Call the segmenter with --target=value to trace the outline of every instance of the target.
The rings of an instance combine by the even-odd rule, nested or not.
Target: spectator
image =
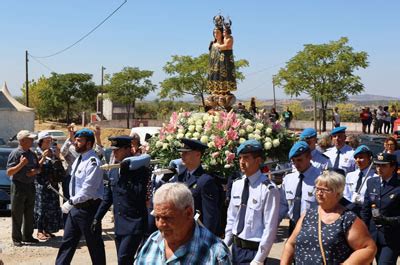
[[[384,123],[385,117],[385,113],[382,106],[378,106],[378,109],[376,114],[376,118],[377,122],[376,121],[377,128],[377,132],[378,134],[382,134],[382,128]]]
[[[367,228],[363,222],[352,212],[341,206],[339,202],[342,197],[345,181],[342,175],[332,171],[325,171],[315,182],[315,196],[319,205],[318,208],[310,208],[299,220],[294,231],[287,241],[283,250],[280,264],[284,264],[289,265],[295,259],[296,264],[368,264],[372,263],[376,251],[376,247],[368,232]]]
[[[377,109],[374,109],[372,114],[372,118],[373,134],[379,133],[378,132],[378,125],[379,125],[377,113]]]
[[[252,97],[251,99],[250,106],[250,111],[253,113],[251,114],[256,114],[257,112],[256,101],[255,97]]]
[[[368,130],[368,134],[370,134],[371,130],[370,132],[371,128],[371,125],[373,121],[373,116],[371,112],[369,107],[366,107],[366,111],[368,114],[367,126]]]
[[[382,152],[392,154],[396,156],[398,165],[400,165],[400,152],[399,147],[395,138],[391,137],[389,137],[385,140],[384,145],[384,151]]]
[[[366,131],[368,124],[369,118],[369,114],[366,108],[364,107],[363,107],[361,112],[360,114],[360,118],[362,125],[362,131],[365,135],[367,133],[367,129]]]
[[[269,118],[270,122],[274,123],[279,120],[279,115],[275,108],[272,108],[270,113],[269,114]]]
[[[34,181],[36,176],[40,171],[38,159],[31,149],[35,135],[26,130],[21,130],[17,135],[17,139],[19,142],[19,146],[10,153],[7,164],[7,174],[11,179],[11,207],[12,229],[12,239],[14,246],[21,247],[23,242],[36,243],[40,242],[32,236],[34,228],[34,216],[35,190]],[[23,225],[23,233],[20,232]]]
[[[333,113],[333,120],[332,120],[334,128],[339,127],[340,127],[341,118],[339,113],[338,111],[338,107],[335,107]]]
[[[398,115],[397,110],[395,105],[393,105],[392,104],[390,113],[391,123],[391,130],[390,130],[393,135],[394,129],[394,121],[397,119]]]
[[[391,121],[391,117],[389,111],[389,107],[387,106],[385,106],[383,110],[384,110],[385,116],[383,124],[384,122],[384,132],[385,134],[389,134],[390,130]]]
[[[325,132],[320,135],[320,139],[318,141],[318,145],[316,147],[317,150],[322,153],[326,152],[328,149],[332,147],[332,141],[331,137],[329,133]]]
[[[293,118],[293,114],[290,110],[288,106],[285,112],[284,111],[282,115],[284,119],[285,124],[285,128],[288,129],[290,128],[290,122],[291,122]]]
[[[146,242],[139,253],[135,262],[136,265],[155,264],[166,264],[167,261],[172,260],[171,264],[232,264],[229,250],[225,244],[217,237],[204,227],[198,224],[194,219],[194,201],[190,190],[183,183],[168,183],[161,186],[154,194],[154,214],[158,231],[154,232]]]
[[[345,143],[348,145],[354,150],[359,146],[359,140],[357,136],[355,135],[348,135],[346,138]]]

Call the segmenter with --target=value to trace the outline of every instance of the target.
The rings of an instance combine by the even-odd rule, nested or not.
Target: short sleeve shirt
[[[32,169],[37,168],[39,167],[37,155],[30,150],[26,151],[25,151],[18,147],[11,152],[8,159],[7,165],[7,169],[8,169],[15,166],[20,163],[21,156],[25,156],[28,160],[29,161],[27,165],[23,167],[20,171],[10,177],[13,181],[17,181],[25,183],[33,183],[35,178],[33,177],[28,177],[26,174]]]

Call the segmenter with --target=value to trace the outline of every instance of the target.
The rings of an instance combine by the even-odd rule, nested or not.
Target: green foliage
[[[141,100],[152,91],[156,90],[156,85],[153,85],[150,78],[154,72],[146,70],[141,70],[136,67],[124,67],[121,72],[114,73],[112,76],[106,76],[106,80],[110,83],[106,85],[107,95],[111,101],[126,105],[127,114],[127,128],[130,128],[129,121],[131,111],[131,107],[135,110],[135,104],[137,100]]]
[[[303,115],[304,111],[304,109],[300,101],[293,101],[291,102],[285,106],[284,111],[285,111],[288,106],[289,108],[289,110],[292,111],[294,119],[298,119]]]
[[[173,55],[171,61],[167,62],[163,69],[165,73],[172,77],[170,77],[165,79],[161,84],[161,90],[159,93],[160,98],[168,98],[173,99],[181,97],[185,95],[191,95],[202,102],[203,108],[205,105],[204,98],[207,93],[208,63],[209,55],[207,54],[202,54],[197,57]],[[235,62],[236,74],[237,80],[242,81],[244,77],[243,73],[239,71],[240,68],[250,66],[247,60],[242,59]]]
[[[299,52],[287,63],[285,68],[283,68],[274,76],[273,81],[276,86],[283,87],[286,94],[293,96],[299,96],[304,93],[309,95],[320,103],[323,110],[323,130],[326,130],[326,108],[330,102],[343,102],[348,100],[348,95],[360,94],[364,89],[360,76],[354,75],[354,71],[368,66],[367,58],[368,56],[366,52],[354,52],[352,47],[347,45],[348,39],[343,37],[336,41],[332,41],[327,44],[313,45],[315,44],[305,44],[303,50]]]

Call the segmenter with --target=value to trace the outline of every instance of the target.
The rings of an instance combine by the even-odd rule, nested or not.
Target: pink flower
[[[212,126],[212,122],[211,121],[207,121],[204,126],[204,130],[206,131],[210,130]]]
[[[214,140],[214,143],[217,148],[217,149],[221,150],[223,146],[224,147],[225,145],[225,139],[221,137],[217,136],[216,136]]]
[[[237,139],[238,139],[238,135],[237,131],[236,131],[232,128],[230,128],[227,132],[226,134],[227,138],[227,140],[233,140],[233,141]]]
[[[220,130],[224,130],[224,128],[225,128],[223,123],[218,123],[216,126],[217,129]]]
[[[229,164],[233,162],[235,158],[235,154],[230,152],[226,157],[225,161]]]
[[[231,125],[232,127],[232,128],[236,129],[237,128],[241,125],[241,121],[236,119],[234,120],[233,120]]]
[[[211,154],[212,158],[214,158],[218,157],[220,153],[219,152],[215,152]]]
[[[279,131],[282,127],[280,123],[275,123],[272,125],[272,129],[275,131]]]

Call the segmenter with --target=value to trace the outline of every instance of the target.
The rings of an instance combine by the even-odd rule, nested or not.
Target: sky
[[[347,37],[355,52],[364,51],[368,53],[369,67],[358,71],[366,90],[362,93],[399,97],[400,69],[400,16],[400,1],[345,0],[325,1],[305,0],[301,1],[233,0],[222,0],[182,1],[174,0],[140,1],[128,0],[114,15],[95,31],[75,46],[55,56],[29,61],[29,80],[36,79],[43,75],[48,77],[52,71],[59,73],[91,73],[95,83],[101,84],[101,66],[105,67],[105,73],[110,74],[121,71],[124,66],[138,67],[142,70],[154,70],[152,80],[156,85],[168,76],[161,69],[170,60],[172,55],[186,55],[197,56],[208,51],[208,43],[212,40],[213,16],[220,13],[232,19],[232,34],[235,38],[234,53],[236,59],[247,59],[251,65],[243,70],[246,80],[238,84],[238,89],[234,94],[240,99],[245,99],[255,96],[260,99],[273,99],[272,77],[298,52],[302,50],[305,44],[321,44]],[[6,82],[11,93],[15,96],[19,96],[25,80],[25,51],[36,57],[51,55],[69,46],[91,30],[121,4],[124,0],[70,0],[66,1],[42,0],[0,1],[0,29],[1,34],[0,51],[0,84]],[[276,98],[289,98],[281,88],[276,88]],[[153,93],[148,99],[156,97],[157,93]]]

